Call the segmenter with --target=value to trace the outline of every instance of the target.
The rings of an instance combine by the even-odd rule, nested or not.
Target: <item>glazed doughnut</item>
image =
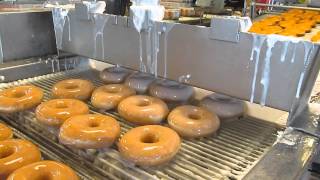
[[[160,79],[162,80],[158,80],[151,84],[150,88],[149,89],[149,94],[152,96],[157,97],[169,103],[171,102],[178,103],[184,103],[190,100],[194,97],[195,92],[193,87],[180,83],[173,81],[168,80],[164,80]]]
[[[79,100],[73,99],[54,99],[42,103],[37,107],[35,112],[36,116],[36,119],[41,123],[50,126],[55,126],[59,127],[64,121],[71,117],[76,115],[87,114],[89,113],[89,109],[87,105],[83,102]]]
[[[61,163],[53,161],[41,161],[39,162],[33,163],[25,166],[14,171],[7,179],[8,180],[26,180],[30,179],[39,180],[77,180],[79,179],[75,172],[69,167]]]
[[[31,85],[22,85],[24,86],[19,86],[6,89],[0,91],[0,112],[7,113],[12,113],[29,109],[34,107],[40,103],[43,97],[43,91],[39,88],[35,86]]]
[[[245,105],[243,101],[220,94],[215,93],[213,94],[208,96],[202,99],[200,103],[200,106],[207,108],[208,110],[217,114],[219,118],[223,121],[227,119],[231,119],[240,117],[240,116],[244,115],[245,109]]]
[[[147,91],[150,85],[155,79],[154,77],[148,74],[137,72],[132,74],[125,80],[124,84],[134,89],[135,89],[138,94],[145,94]]]
[[[101,80],[105,82],[105,83],[109,83],[113,84],[118,83],[122,83],[125,79],[132,71],[128,69],[123,68],[118,66],[115,66],[107,68],[100,72],[100,76]]]
[[[168,123],[171,128],[177,132],[180,136],[191,138],[202,137],[210,135],[217,131],[220,126],[220,121],[217,115],[208,111],[207,109],[200,107],[193,106],[189,105],[183,105],[185,106],[180,106],[176,108],[172,111],[170,113],[168,116]]]
[[[134,128],[125,133],[119,142],[118,147],[121,157],[124,159],[134,163],[134,164],[144,166],[154,166],[162,164],[167,162],[171,160],[176,154],[179,150],[181,142],[179,135],[174,131],[169,128],[158,125],[148,125]]]
[[[21,167],[41,160],[41,154],[39,150],[35,145],[30,142],[25,140],[15,139],[12,139],[8,140],[0,141],[0,179],[4,179],[11,173],[17,169]]]
[[[118,111],[119,115],[128,121],[139,125],[158,124],[167,116],[169,110],[168,109],[167,105],[160,99],[153,97],[141,95],[134,95],[136,96],[131,96],[125,99],[119,103],[118,107]]]
[[[95,90],[92,95],[91,100],[92,105],[97,108],[103,110],[108,110],[116,108],[120,101],[121,101],[127,97],[131,96],[136,94],[135,90],[125,85],[119,84],[109,84],[100,87]]]
[[[93,84],[89,81],[81,79],[66,79],[68,80],[63,80],[55,84],[52,89],[52,96],[55,98],[67,98],[74,99],[85,100],[89,99],[94,88]]]
[[[77,148],[87,149],[91,149],[104,148],[111,146],[114,142],[120,135],[120,126],[118,122],[112,117],[98,114],[89,114],[83,115],[74,116],[70,118],[64,122],[60,129],[59,137],[60,143]]]
[[[0,123],[0,141],[10,139],[13,137],[13,132],[9,127],[4,124]]]

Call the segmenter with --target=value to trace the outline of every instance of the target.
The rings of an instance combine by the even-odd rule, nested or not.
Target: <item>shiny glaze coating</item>
[[[150,85],[155,79],[154,77],[148,74],[139,72],[136,72],[127,77],[124,83],[126,85],[134,89],[135,89],[138,94],[143,94],[147,93],[147,91]]]
[[[61,143],[70,146],[77,148],[90,149],[104,148],[111,146],[114,142],[120,135],[120,126],[118,122],[112,117],[99,114],[88,114],[86,115],[82,115],[74,116],[70,118],[61,126],[60,131],[59,138]]]
[[[173,81],[168,80],[164,80],[160,79],[162,80],[158,80],[151,84],[149,90],[149,94],[152,96],[157,97],[165,101],[166,102],[175,102],[184,103],[190,100],[194,97],[195,92],[193,87],[180,83]]]
[[[113,84],[118,83],[122,83],[128,75],[132,72],[131,70],[116,66],[112,66],[114,67],[109,67],[100,72],[100,79],[106,83],[110,83]]]
[[[43,92],[42,89],[32,85],[22,85],[24,86],[19,86],[6,89],[0,91],[0,112],[7,113],[12,113],[32,108],[39,104],[42,100],[43,96]]]
[[[30,142],[25,140],[15,139],[12,139],[8,140],[0,141],[0,179],[4,179],[11,173],[17,169],[21,167],[41,160],[41,155],[39,150],[35,145]]]
[[[13,132],[9,127],[4,124],[0,123],[0,141],[10,139],[13,137]]]
[[[30,179],[39,180],[77,180],[79,179],[75,172],[69,167],[64,164],[58,162],[52,161],[42,161],[34,163],[33,163],[18,169],[13,172],[7,179],[8,180],[32,180]]]
[[[169,128],[158,125],[150,125],[146,126],[142,126],[134,128],[125,133],[119,142],[118,147],[120,153],[123,158],[137,165],[146,166],[154,166],[162,164],[167,162],[171,160],[176,154],[179,150],[181,143],[179,135],[174,131]]]
[[[68,98],[73,99],[86,100],[90,98],[91,94],[94,89],[94,86],[90,81],[81,79],[66,79],[68,80],[63,80],[58,82],[55,84],[54,85],[52,89],[52,96],[55,98]]]
[[[39,122],[46,125],[51,126],[59,126],[66,120],[71,117],[76,115],[87,114],[89,113],[89,109],[87,105],[83,102],[79,100],[73,99],[54,99],[41,103],[36,109],[36,117]]]
[[[193,138],[207,136],[212,134],[217,131],[220,126],[220,121],[216,114],[212,113],[204,108],[195,106],[187,105],[183,105],[185,106],[180,106],[171,111],[168,117],[168,123],[170,127],[176,131],[180,135],[184,137]]]
[[[125,85],[119,84],[108,84],[110,85],[105,85],[98,88],[94,91],[91,98],[91,102],[93,106],[99,109],[106,110],[108,110],[116,108],[120,102],[121,101],[127,97],[131,96],[136,94],[135,90]]]
[[[119,103],[118,107],[118,111],[119,115],[128,121],[139,125],[158,124],[164,119],[165,119],[169,111],[167,105],[160,99],[154,97],[141,95],[134,95],[136,96],[131,96],[125,99]]]
[[[214,93],[202,99],[199,105],[206,108],[210,111],[216,113],[221,120],[235,118],[242,116],[245,112],[245,104],[243,101],[227,96],[215,93]]]

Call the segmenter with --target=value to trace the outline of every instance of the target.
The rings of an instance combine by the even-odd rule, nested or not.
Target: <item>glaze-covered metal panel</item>
[[[177,81],[189,77],[185,82],[195,86],[241,98],[283,110],[289,111],[305,89],[304,85],[309,79],[315,80],[309,76],[311,71],[316,71],[320,68],[312,66],[317,60],[318,46],[307,42],[284,39],[273,40],[275,37],[264,38],[256,35],[239,32],[239,43],[211,39],[210,34],[214,27],[205,27],[180,24],[169,24],[157,21],[150,30],[144,30],[140,33],[141,37],[141,43],[139,34],[134,27],[131,18],[102,14],[91,14],[91,20],[84,20],[76,17],[74,11],[70,11],[65,18],[66,22],[63,29],[62,50],[134,69],[141,70],[141,64],[145,66],[147,72],[154,73],[160,76]],[[260,54],[259,58],[250,59],[254,47]],[[142,63],[140,59],[140,50],[142,50]],[[158,46],[158,54],[152,53],[157,51]]]

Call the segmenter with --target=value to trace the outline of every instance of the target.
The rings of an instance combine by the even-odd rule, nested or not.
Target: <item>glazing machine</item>
[[[319,137],[318,116],[320,109],[309,103],[309,98],[320,68],[319,45],[307,41],[275,36],[258,35],[246,32],[249,20],[245,18],[223,17],[213,18],[210,27],[161,22],[145,21],[141,24],[141,29],[137,30],[134,19],[129,17],[92,13],[87,5],[81,3],[70,9],[54,8],[50,11],[24,12],[0,12],[0,76],[0,89],[25,84],[32,84],[42,88],[45,92],[45,100],[51,99],[50,90],[53,84],[63,79],[76,78],[89,79],[96,87],[103,84],[98,75],[102,69],[112,64],[153,74],[157,77],[166,78],[197,87],[197,99],[212,91],[232,96],[247,101],[248,110],[246,115],[231,123],[223,125],[216,136],[189,140],[183,140],[181,149],[174,159],[161,167],[150,168],[140,167],[125,163],[121,158],[115,145],[107,150],[80,150],[67,147],[60,144],[57,138],[57,132],[41,125],[35,119],[34,110],[11,114],[0,114],[0,120],[13,128],[16,137],[28,139],[39,146],[45,159],[58,160],[71,166],[82,179],[251,179],[298,179],[304,177],[318,177],[313,172],[312,159],[317,156]],[[119,120],[122,135],[134,126],[123,119],[114,111],[100,112],[88,102],[91,112],[109,115]],[[143,19],[147,17],[151,13],[145,13]]]

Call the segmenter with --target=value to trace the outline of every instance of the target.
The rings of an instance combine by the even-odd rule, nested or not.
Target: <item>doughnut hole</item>
[[[118,87],[105,87],[103,90],[108,93],[118,93],[122,90]]]
[[[57,102],[57,104],[55,106],[55,108],[60,109],[64,109],[68,108],[68,106],[65,102],[61,101]]]
[[[67,84],[65,87],[65,89],[75,89],[79,88],[79,86],[75,84]]]
[[[14,154],[14,149],[9,147],[4,147],[0,149],[0,159],[2,159],[8,157],[13,154]]]
[[[144,143],[155,143],[159,142],[159,139],[157,135],[153,133],[148,133],[144,134],[141,138],[141,142]]]
[[[195,113],[191,114],[188,114],[188,118],[194,120],[200,120],[201,118],[202,117],[198,114],[193,114]]]
[[[12,91],[11,97],[14,98],[20,98],[26,95],[26,92],[22,91],[14,91],[13,93]]]
[[[88,127],[95,128],[100,126],[100,123],[94,119],[90,119],[90,121],[88,123]]]
[[[35,180],[49,180],[53,179],[53,177],[50,173],[44,172],[45,173],[41,173],[37,175],[34,177],[32,178]]]
[[[143,107],[151,105],[151,103],[148,99],[144,99],[139,101],[136,103],[136,106]]]

